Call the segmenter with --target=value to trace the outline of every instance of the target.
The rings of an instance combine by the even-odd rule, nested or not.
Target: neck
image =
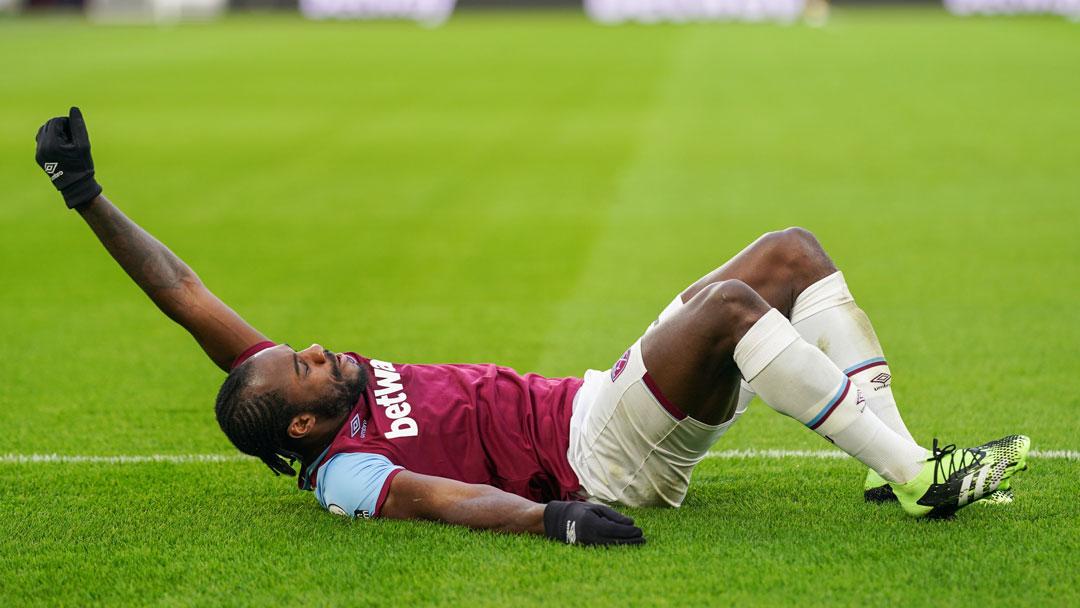
[[[296,450],[301,457],[304,468],[316,460],[331,443],[348,417],[348,412],[339,417],[319,421],[311,432],[302,439]]]

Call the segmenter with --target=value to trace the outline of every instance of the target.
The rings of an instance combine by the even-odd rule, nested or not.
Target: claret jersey
[[[314,491],[319,502],[334,513],[355,516],[377,516],[395,474],[401,470],[491,486],[540,502],[573,498],[581,486],[567,459],[573,398],[583,382],[579,377],[548,378],[533,374],[522,375],[509,368],[488,364],[400,364],[345,353],[366,369],[369,385],[327,450],[301,473],[299,487]],[[273,343],[262,343],[243,354],[234,367]]]

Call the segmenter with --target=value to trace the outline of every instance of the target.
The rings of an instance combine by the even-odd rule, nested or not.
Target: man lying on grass
[[[429,520],[505,532],[540,534],[570,544],[643,544],[642,530],[606,504],[679,507],[685,497],[693,469],[742,413],[755,393],[772,408],[797,420],[870,468],[863,493],[869,501],[897,500],[914,517],[944,517],[987,496],[1006,500],[1011,475],[1025,468],[1030,439],[1015,434],[974,448],[920,448],[904,425],[891,392],[889,369],[869,320],[854,301],[841,274],[810,232],[795,228],[763,235],[732,259],[681,293],[608,371],[586,371],[583,377],[549,378],[488,364],[406,364],[329,351],[316,343],[301,351],[270,341],[211,293],[189,267],[107,201],[95,179],[86,127],[77,107],[68,116],[50,119],[37,133],[37,160],[70,207],[78,211],[116,261],[166,315],[188,330],[214,363],[229,373],[217,396],[216,415],[222,430],[241,452],[258,457],[276,473],[295,475],[291,462],[300,460],[299,487],[311,491],[335,515]]]

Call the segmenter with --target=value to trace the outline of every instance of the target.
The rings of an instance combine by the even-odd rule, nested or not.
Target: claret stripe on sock
[[[824,423],[836,408],[844,399],[850,390],[851,384],[850,380],[845,377],[843,383],[834,396],[816,417],[806,424],[810,429],[814,430]]]
[[[870,359],[859,363],[851,367],[844,371],[845,375],[852,376],[873,367],[887,365],[886,360],[882,357]]]

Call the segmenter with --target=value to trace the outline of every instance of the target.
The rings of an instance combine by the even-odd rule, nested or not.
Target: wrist
[[[565,501],[553,501],[546,504],[543,513],[543,532],[546,537],[565,543],[567,541],[566,536],[566,513],[572,503]]]
[[[524,518],[524,532],[539,535],[545,535],[544,513],[546,512],[546,504],[534,503],[527,508]]]
[[[78,209],[87,205],[97,198],[102,193],[102,188],[95,180],[92,171],[91,174],[74,183],[65,186],[61,191],[66,204],[69,209]]]
[[[84,204],[82,204],[74,208],[81,216],[86,216],[92,212],[95,212],[101,209],[107,201],[103,194],[99,194]]]

